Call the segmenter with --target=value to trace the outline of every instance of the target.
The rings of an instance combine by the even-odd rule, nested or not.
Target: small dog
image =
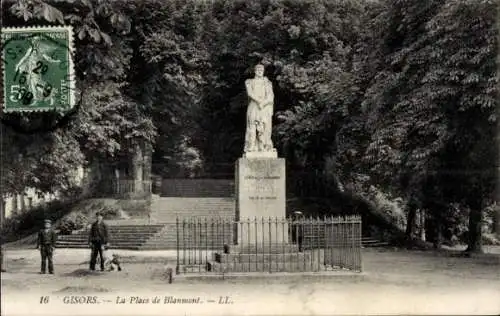
[[[119,271],[122,271],[121,264],[119,258],[119,256],[115,254],[112,254],[111,257],[107,257],[105,261],[105,270],[108,271],[114,271],[115,269]]]

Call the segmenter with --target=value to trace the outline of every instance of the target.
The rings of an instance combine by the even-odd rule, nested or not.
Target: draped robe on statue
[[[273,144],[271,139],[272,129],[273,101],[274,99],[272,84],[266,77],[250,79],[245,81],[247,94],[250,100],[247,111],[247,122],[244,152],[261,151],[271,151],[274,149]],[[259,108],[258,102],[261,102],[261,108]]]

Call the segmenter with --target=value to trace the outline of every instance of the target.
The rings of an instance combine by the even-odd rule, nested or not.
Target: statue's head
[[[263,77],[264,73],[264,65],[260,64],[257,64],[254,69],[255,69],[255,73],[256,77]]]

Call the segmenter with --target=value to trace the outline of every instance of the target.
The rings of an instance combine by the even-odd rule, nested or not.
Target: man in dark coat
[[[36,248],[40,249],[41,259],[41,274],[46,274],[46,266],[48,262],[48,269],[50,274],[54,274],[53,260],[53,256],[56,243],[57,239],[56,233],[52,230],[51,225],[51,221],[47,219],[44,222],[44,228],[40,231],[38,235],[37,244]]]
[[[103,217],[101,213],[97,213],[97,221],[92,224],[90,229],[89,238],[89,245],[92,249],[91,254],[90,266],[90,270],[95,270],[97,256],[99,253],[101,270],[103,272],[105,268],[104,263],[105,261],[103,252],[105,247],[108,243],[108,230],[107,225],[103,221]]]

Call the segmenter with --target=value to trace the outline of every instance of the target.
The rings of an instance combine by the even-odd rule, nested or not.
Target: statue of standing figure
[[[271,138],[272,130],[272,121],[274,101],[274,96],[272,84],[268,78],[264,76],[264,67],[261,63],[255,66],[255,78],[245,80],[246,90],[249,99],[249,103],[247,111],[247,121],[244,152],[275,152]]]

